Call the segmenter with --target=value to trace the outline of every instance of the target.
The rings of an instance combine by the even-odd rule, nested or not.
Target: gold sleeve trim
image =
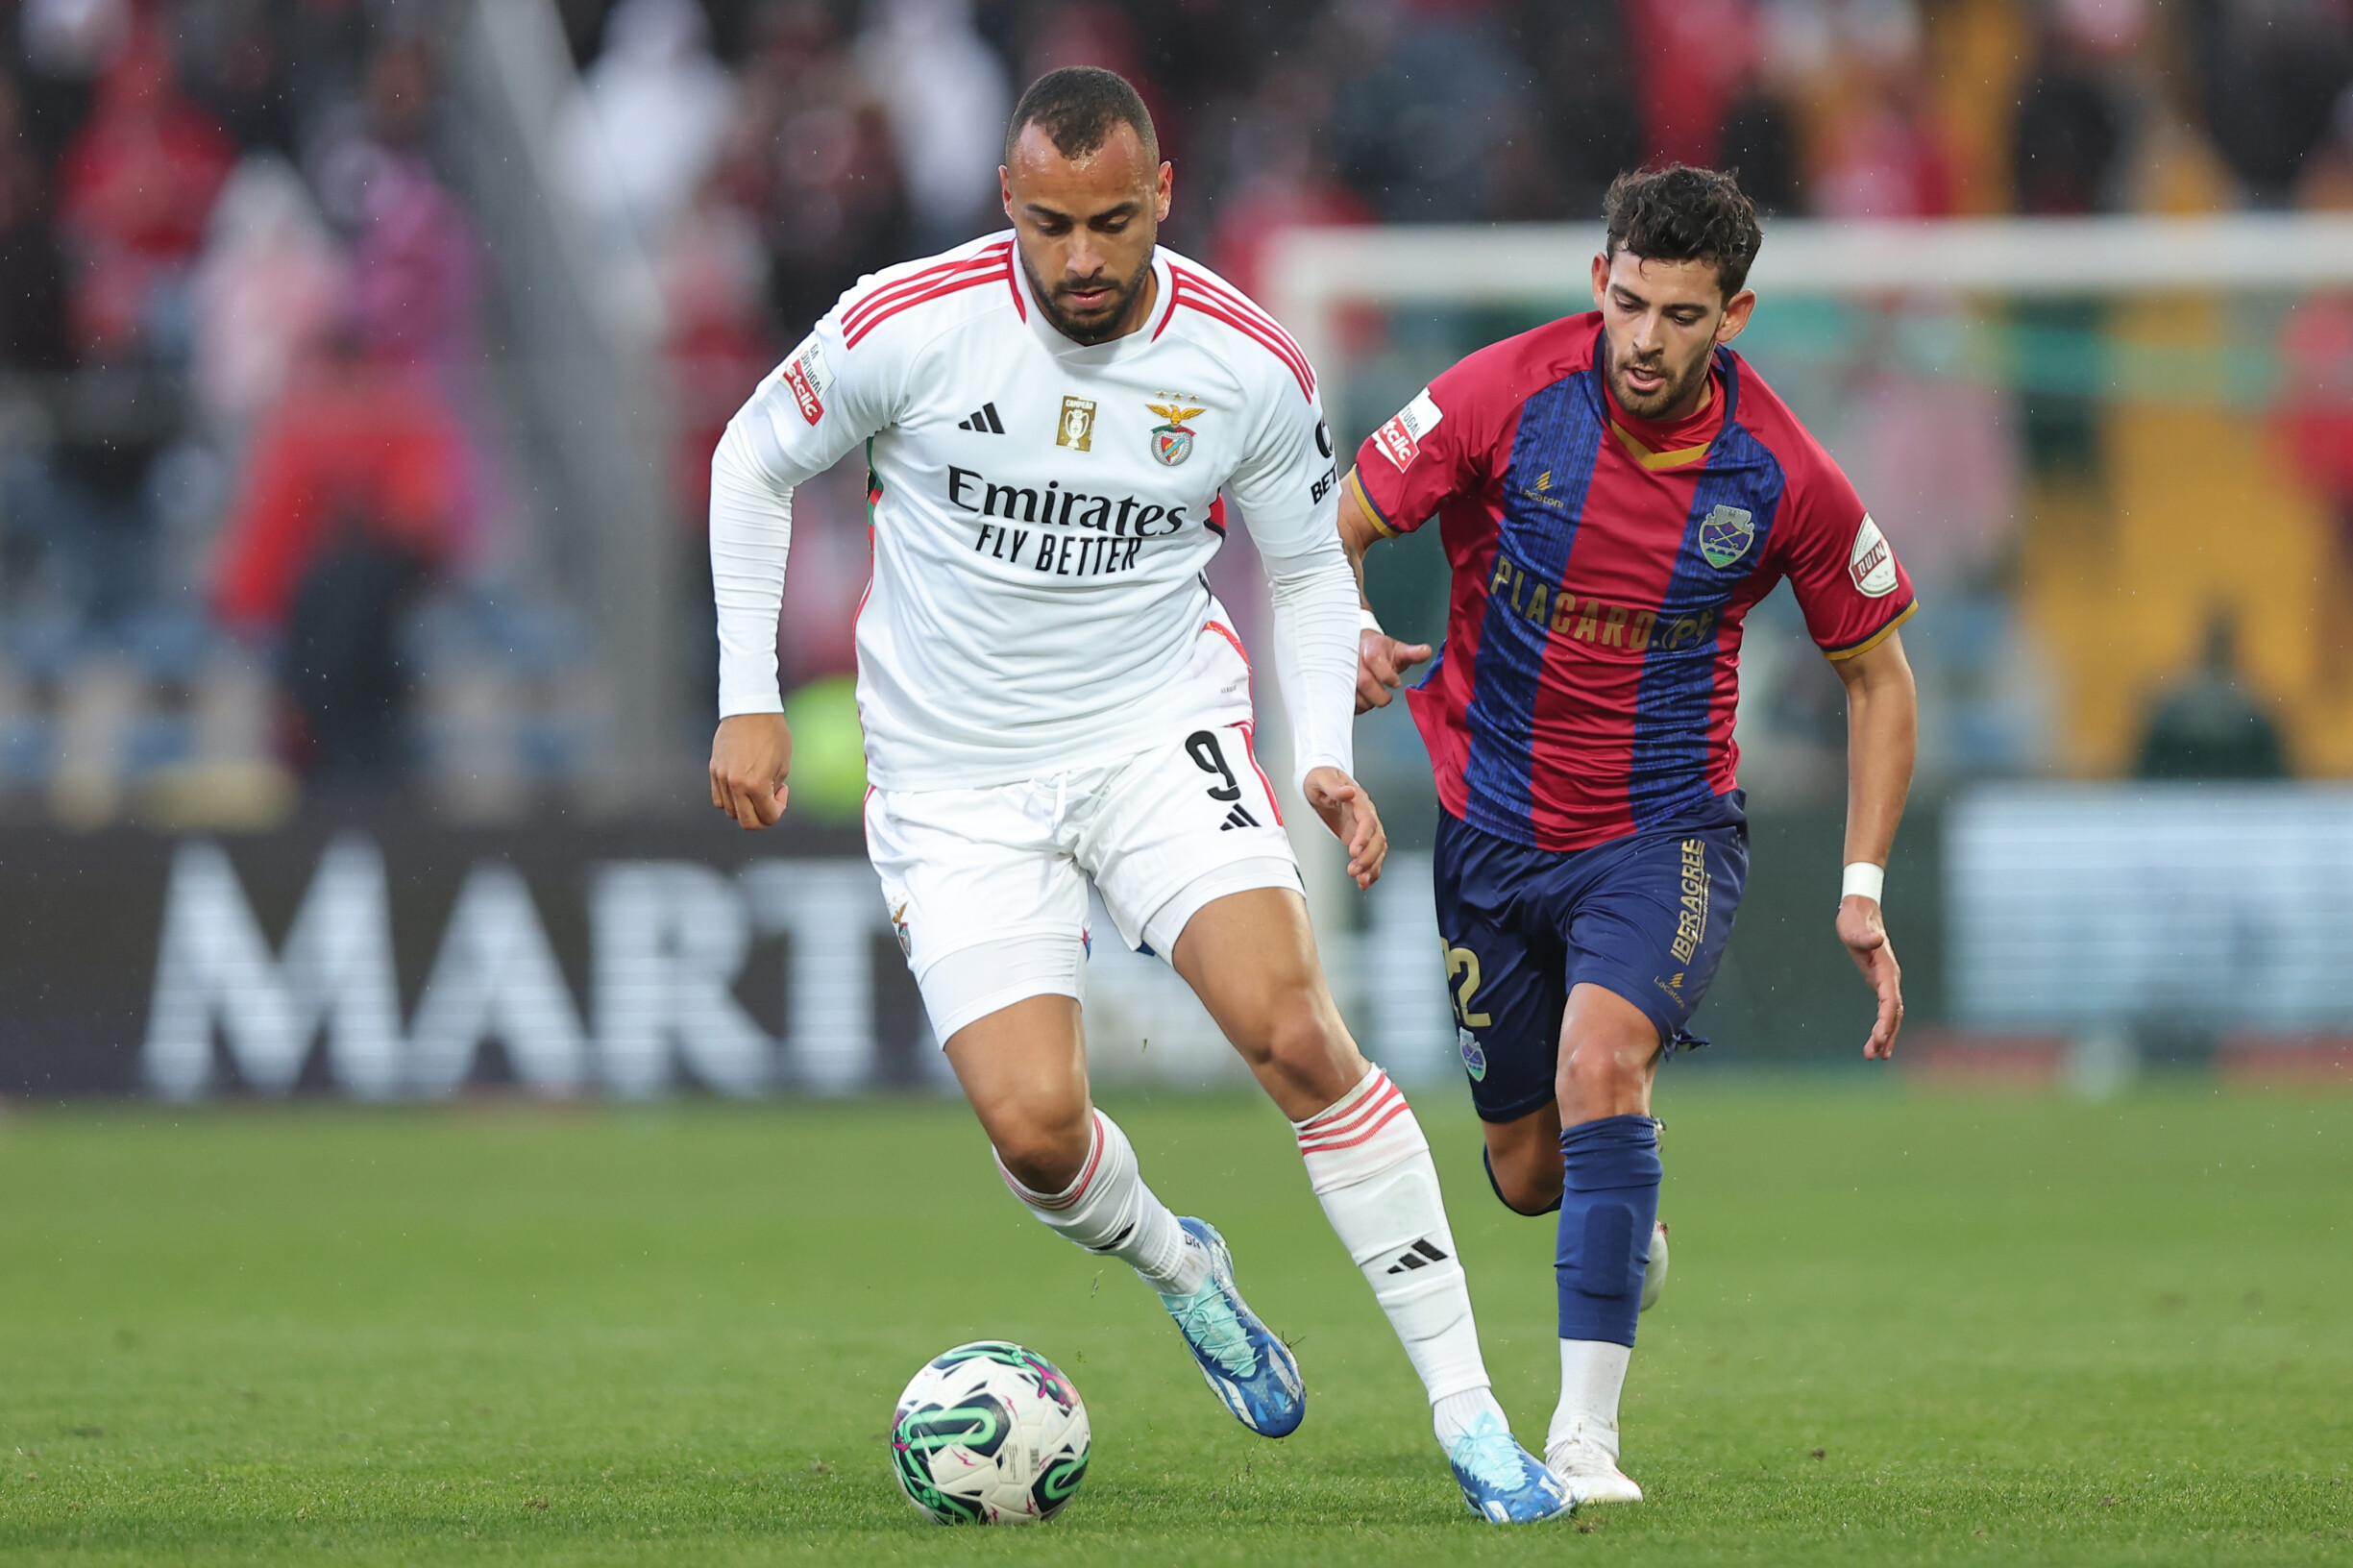
[[[1860,643],[1834,650],[1825,649],[1825,656],[1833,661],[1842,661],[1864,653],[1879,646],[1917,611],[1919,602],[1916,597],[1909,604],[1877,631]]]
[[[1345,478],[1344,483],[1379,534],[1385,538],[1393,539],[1402,537],[1402,532],[1390,526],[1378,507],[1371,500],[1360,481],[1356,467],[1352,466]]]

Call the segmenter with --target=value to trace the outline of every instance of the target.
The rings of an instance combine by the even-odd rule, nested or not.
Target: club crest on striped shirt
[[[1191,454],[1196,432],[1187,426],[1187,421],[1204,412],[1204,408],[1172,404],[1146,404],[1150,411],[1161,416],[1165,423],[1152,429],[1152,453],[1162,464],[1172,467],[1182,463]]]
[[[1748,510],[1727,505],[1717,505],[1703,523],[1700,531],[1700,543],[1703,554],[1711,566],[1720,569],[1729,566],[1746,553],[1753,539],[1752,514]]]

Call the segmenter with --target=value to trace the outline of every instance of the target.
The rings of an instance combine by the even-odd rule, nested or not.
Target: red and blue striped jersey
[[[1409,698],[1447,811],[1472,825],[1534,848],[1579,850],[1678,818],[1736,787],[1737,660],[1746,611],[1786,576],[1816,642],[1832,660],[1853,656],[1882,642],[1916,607],[1911,581],[1841,470],[1740,355],[1720,346],[1711,363],[1712,395],[1701,411],[1669,426],[1634,419],[1615,406],[1601,368],[1601,316],[1597,311],[1563,319],[1477,352],[1451,368],[1363,443],[1348,482],[1376,527],[1396,535],[1437,516],[1452,575],[1448,628],[1441,655]]]

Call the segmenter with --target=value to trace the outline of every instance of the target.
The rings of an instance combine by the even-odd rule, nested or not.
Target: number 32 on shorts
[[[1483,1013],[1470,1010],[1483,982],[1480,962],[1475,952],[1465,947],[1442,942],[1454,1012],[1460,1026],[1473,1029],[1483,1028],[1491,1023],[1490,1015]]]

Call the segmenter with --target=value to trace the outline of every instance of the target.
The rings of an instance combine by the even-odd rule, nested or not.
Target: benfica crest
[[[1729,566],[1747,552],[1753,539],[1752,515],[1749,510],[1718,504],[1702,524],[1700,537],[1701,551],[1711,566],[1720,569]]]
[[[1185,422],[1201,414],[1206,409],[1174,404],[1150,404],[1147,407],[1167,422],[1152,429],[1152,453],[1156,459],[1166,466],[1175,466],[1184,462],[1192,452],[1195,433]]]

